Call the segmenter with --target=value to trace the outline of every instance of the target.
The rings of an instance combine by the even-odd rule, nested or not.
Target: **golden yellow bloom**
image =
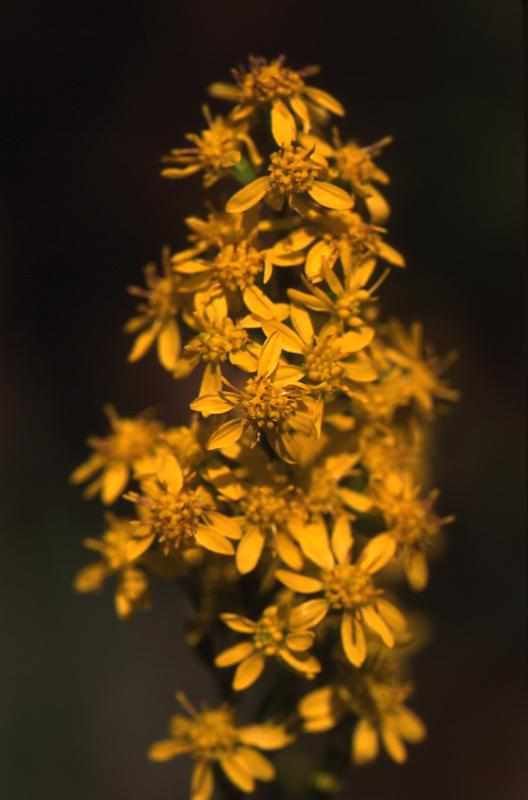
[[[386,172],[378,167],[373,160],[382,150],[386,146],[392,142],[392,137],[388,136],[368,146],[361,147],[356,141],[350,141],[343,145],[337,131],[334,129],[334,145],[335,149],[333,155],[339,177],[350,183],[354,192],[363,198],[372,222],[376,224],[383,224],[390,214],[390,209],[386,200],[373,183],[389,184],[390,179]]]
[[[304,729],[309,732],[319,732],[333,728],[340,720],[352,714],[358,718],[353,731],[351,742],[351,757],[355,764],[366,764],[378,756],[380,738],[388,755],[398,763],[403,763],[407,756],[405,742],[418,743],[426,737],[426,729],[419,717],[403,703],[412,691],[412,685],[394,680],[384,680],[367,670],[349,685],[340,683],[320,688],[304,696],[299,705],[299,712],[304,721]]]
[[[129,293],[145,300],[138,307],[139,315],[130,319],[124,328],[127,333],[138,334],[128,358],[131,363],[141,359],[156,341],[159,361],[167,370],[172,370],[180,352],[181,346],[181,336],[176,316],[189,298],[177,277],[173,274],[169,247],[162,250],[162,271],[160,276],[154,263],[150,263],[144,268],[146,289],[133,286],[128,287]]]
[[[387,530],[393,537],[397,546],[397,554],[401,554],[406,577],[411,587],[418,591],[424,589],[428,581],[428,566],[426,556],[426,551],[432,540],[439,532],[443,526],[453,521],[453,516],[440,518],[433,512],[432,508],[438,495],[438,491],[433,491],[425,498],[420,498],[421,488],[415,484],[410,473],[390,471],[383,481],[375,482],[373,488],[374,501],[382,512],[387,526]]]
[[[226,206],[226,211],[230,213],[242,213],[256,205],[264,198],[274,210],[281,210],[285,199],[293,209],[304,213],[307,208],[305,194],[318,205],[332,209],[350,209],[353,205],[353,198],[338,186],[323,179],[328,171],[328,165],[325,159],[312,150],[292,144],[272,153],[267,176],[261,176],[242,188],[231,197]]]
[[[295,431],[308,435],[319,432],[321,406],[309,396],[308,391],[301,383],[303,372],[298,368],[280,363],[281,347],[278,333],[271,336],[262,348],[257,364],[256,376],[248,379],[242,390],[232,386],[230,391],[226,390],[199,398],[191,403],[191,409],[207,415],[227,413],[237,409],[241,416],[224,423],[212,434],[206,445],[209,450],[224,448],[239,441],[249,426],[256,432],[257,441],[264,432],[270,444],[282,459],[288,461],[294,460],[294,446],[291,440],[291,433]]]
[[[456,357],[455,353],[450,353],[442,363],[430,352],[424,355],[423,336],[423,326],[417,322],[412,324],[408,334],[400,322],[393,319],[386,329],[389,345],[383,349],[383,356],[391,364],[399,368],[399,382],[407,402],[415,400],[421,410],[427,413],[432,412],[434,399],[450,401],[456,401],[459,397],[459,393],[451,388],[444,382],[439,377]]]
[[[323,597],[314,601],[314,606],[323,618],[331,611],[341,611],[341,641],[345,655],[354,666],[361,666],[367,654],[365,631],[365,626],[379,636],[387,648],[394,645],[394,629],[405,628],[405,620],[396,607],[381,596],[384,592],[375,586],[372,576],[393,558],[396,546],[392,537],[386,534],[376,536],[368,542],[355,563],[351,561],[353,538],[349,521],[344,515],[335,521],[330,541],[326,531],[318,528],[314,533],[311,550],[308,556],[319,568],[319,578],[280,569],[275,572],[276,578],[293,591],[307,594],[322,593]]]
[[[162,430],[161,424],[145,415],[134,418],[121,418],[112,406],[106,406],[104,410],[110,422],[111,432],[107,437],[90,437],[86,442],[95,451],[86,462],[75,469],[71,476],[71,480],[75,485],[91,479],[96,473],[100,472],[99,476],[89,484],[85,493],[89,498],[100,492],[104,504],[111,504],[121,495],[129,481],[131,472],[144,457],[150,454]]]
[[[146,610],[151,606],[148,594],[148,582],[144,571],[134,565],[150,546],[154,538],[145,536],[137,537],[137,528],[131,521],[119,518],[112,514],[106,516],[108,528],[100,539],[87,538],[84,542],[85,546],[101,555],[101,560],[81,569],[74,578],[74,589],[81,593],[96,591],[100,589],[107,578],[112,575],[116,577],[115,606],[117,615],[121,618],[128,618],[135,610]]]
[[[253,239],[240,240],[234,243],[225,245],[212,259],[191,260],[176,264],[175,268],[179,273],[193,277],[196,289],[205,290],[218,284],[227,292],[244,291],[248,286],[252,286],[257,278],[263,273],[265,264],[265,252],[258,250],[253,244]]]
[[[324,292],[320,287],[303,277],[303,281],[308,291],[301,291],[297,289],[288,289],[288,295],[292,301],[316,312],[330,315],[338,323],[352,329],[372,339],[374,331],[364,320],[365,308],[377,300],[374,294],[382,283],[388,274],[388,270],[384,271],[374,284],[367,288],[368,283],[376,267],[376,259],[368,258],[362,262],[352,265],[347,261],[348,266],[343,265],[343,282],[339,279],[335,269],[330,268],[327,261],[323,259],[321,263],[321,274],[328,286],[328,292]]]
[[[249,69],[242,68],[231,70],[237,85],[216,82],[209,87],[209,92],[213,97],[237,103],[230,115],[234,120],[245,119],[262,105],[271,105],[271,128],[274,139],[281,146],[288,146],[297,136],[297,118],[306,134],[310,129],[312,120],[326,121],[327,111],[342,116],[345,110],[340,102],[322,90],[307,86],[303,79],[318,72],[320,67],[312,66],[295,71],[283,65],[286,59],[282,56],[268,63],[264,58],[249,56]]]
[[[247,635],[251,639],[228,648],[215,658],[215,665],[220,668],[238,665],[233,678],[233,689],[241,691],[254,684],[262,674],[267,658],[276,657],[309,678],[313,678],[321,669],[319,661],[306,651],[314,644],[315,634],[309,629],[318,622],[317,617],[310,618],[310,601],[294,608],[273,605],[266,608],[257,622],[236,614],[226,613],[219,615],[225,624],[233,630]]]
[[[220,116],[212,117],[209,107],[205,105],[201,108],[209,128],[198,134],[188,133],[185,137],[195,146],[187,148],[179,148],[171,150],[170,155],[163,157],[162,162],[179,165],[175,167],[168,167],[162,170],[161,176],[172,179],[179,179],[203,171],[203,186],[209,188],[241,161],[242,155],[241,149],[245,146],[251,162],[257,167],[262,160],[252,139],[248,133],[248,126],[244,124],[234,124]]]
[[[240,530],[235,521],[218,512],[215,508],[210,493],[199,483],[195,488],[186,479],[176,458],[167,450],[159,457],[155,475],[144,477],[141,481],[141,493],[129,492],[125,497],[136,504],[141,511],[142,519],[138,525],[145,535],[156,539],[162,546],[166,554],[178,552],[185,548],[200,546],[210,551],[224,555],[235,554],[230,539],[240,539]]]
[[[275,775],[274,765],[259,751],[280,749],[294,741],[283,726],[268,723],[237,726],[232,708],[226,705],[198,712],[182,694],[178,693],[177,697],[189,716],[177,715],[172,717],[169,729],[170,738],[156,742],[149,749],[148,756],[152,761],[163,762],[187,752],[196,760],[191,781],[191,800],[210,800],[214,790],[213,764],[218,764],[230,782],[243,792],[250,793],[254,792],[256,780],[271,781]]]
[[[247,332],[239,322],[234,322],[228,314],[228,305],[224,294],[210,290],[196,293],[194,300],[195,310],[192,318],[187,321],[197,333],[185,346],[183,357],[177,361],[173,373],[176,378],[187,377],[201,361],[206,364],[200,387],[199,396],[221,391],[222,385],[221,364],[227,361],[243,370],[250,372],[256,367],[256,356],[251,354],[251,343]]]
[[[377,374],[368,356],[362,352],[371,341],[374,335],[373,329],[366,326],[359,332],[350,330],[343,334],[332,324],[327,325],[316,335],[310,314],[302,307],[293,305],[289,311],[294,330],[281,323],[276,323],[275,328],[280,337],[283,350],[302,356],[300,366],[304,373],[304,380],[316,392],[326,399],[331,399],[339,393],[351,396],[357,396],[357,384],[363,384],[376,380]]]

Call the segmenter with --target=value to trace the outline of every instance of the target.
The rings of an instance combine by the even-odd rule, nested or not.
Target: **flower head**
[[[321,666],[318,660],[307,652],[314,642],[315,636],[310,629],[317,621],[316,617],[311,618],[306,612],[307,603],[294,608],[283,606],[268,606],[256,622],[240,615],[226,613],[220,615],[225,624],[233,630],[247,635],[249,640],[233,646],[219,654],[215,659],[215,665],[222,668],[238,664],[233,680],[233,688],[237,691],[242,691],[256,682],[264,670],[267,658],[277,657],[295,670],[310,678],[320,671]]]
[[[234,124],[220,116],[212,117],[209,107],[203,105],[203,111],[208,127],[199,134],[187,134],[186,138],[192,143],[192,147],[174,149],[162,159],[164,163],[177,165],[164,168],[161,173],[163,177],[174,179],[183,178],[203,170],[203,185],[208,188],[213,185],[241,161],[244,145],[254,165],[259,165],[261,160],[255,145],[248,133],[248,126],[244,124]]]
[[[322,594],[321,598],[314,601],[314,607],[323,618],[330,612],[338,612],[341,616],[341,641],[345,655],[352,664],[359,667],[364,662],[367,652],[365,627],[378,635],[387,647],[392,647],[395,641],[393,629],[405,628],[405,621],[396,607],[382,597],[383,592],[375,584],[372,576],[393,558],[395,547],[394,541],[387,533],[376,536],[368,542],[354,563],[351,559],[353,537],[348,519],[343,515],[336,520],[330,541],[326,532],[320,527],[314,529],[309,558],[319,567],[318,578],[281,569],[277,570],[275,574],[278,580],[294,591],[309,594]]]
[[[86,493],[90,497],[100,492],[104,504],[111,504],[122,494],[130,478],[131,470],[135,469],[144,457],[152,453],[155,444],[162,430],[161,424],[145,415],[134,418],[120,417],[112,406],[108,406],[104,409],[110,423],[111,433],[105,437],[90,437],[87,442],[94,452],[86,462],[75,469],[71,476],[71,481],[76,484],[92,479],[97,472],[101,473],[88,486]]]
[[[309,133],[312,120],[326,120],[329,112],[342,116],[345,110],[340,102],[322,90],[306,85],[303,79],[319,72],[319,67],[311,66],[295,71],[285,65],[285,58],[282,56],[269,62],[261,57],[250,56],[248,69],[242,67],[231,71],[237,84],[213,83],[209,88],[209,92],[213,97],[237,103],[230,115],[234,120],[245,119],[261,106],[270,106],[272,135],[277,143],[282,146],[291,144],[297,135],[297,119],[301,124],[304,132]]]
[[[214,779],[213,766],[218,764],[229,781],[244,793],[254,792],[256,780],[272,781],[276,773],[272,763],[259,751],[280,749],[291,743],[292,739],[283,726],[268,723],[240,726],[236,723],[233,709],[226,705],[198,712],[182,694],[178,693],[177,697],[189,716],[177,715],[172,717],[169,729],[169,738],[154,743],[149,750],[149,758],[154,761],[163,762],[183,754],[191,754],[195,761],[191,782],[191,800],[210,800],[214,790]]]

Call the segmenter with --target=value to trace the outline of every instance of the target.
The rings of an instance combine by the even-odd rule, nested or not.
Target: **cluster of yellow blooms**
[[[377,291],[393,269],[405,266],[403,256],[385,241],[389,205],[377,186],[389,183],[388,175],[374,162],[391,137],[367,146],[342,139],[336,129],[324,137],[331,117],[345,115],[340,101],[306,82],[318,69],[291,70],[281,58],[272,61],[251,57],[247,69],[233,70],[234,84],[214,83],[209,90],[212,97],[235,104],[225,118],[204,107],[207,130],[186,136],[192,146],[172,150],[161,175],[174,180],[200,172],[207,188],[226,178],[227,195],[208,207],[206,218],[188,217],[188,247],[176,253],[163,249],[160,271],[154,263],[145,268],[145,287],[128,289],[141,303],[125,330],[135,337],[128,360],[138,361],[155,345],[159,362],[176,380],[201,372],[191,425],[168,428],[148,414],[126,419],[109,407],[110,433],[87,440],[94,454],[72,474],[73,483],[89,482],[87,496],[99,494],[105,507],[123,497],[124,517],[108,513],[106,533],[85,543],[100,559],[79,572],[74,583],[79,592],[95,591],[113,577],[116,612],[122,619],[150,607],[149,576],[173,577],[193,587],[194,617],[189,620],[188,643],[198,648],[207,639],[215,651],[213,666],[225,688],[223,669],[234,668],[231,693],[222,706],[197,711],[181,692],[177,696],[186,714],[172,717],[168,738],[151,745],[148,757],[159,762],[187,752],[195,761],[190,798],[206,800],[213,795],[215,764],[241,792],[253,792],[256,780],[272,781],[276,768],[260,751],[286,747],[303,731],[322,732],[351,721],[351,757],[358,765],[376,758],[380,742],[397,763],[406,760],[405,742],[417,742],[425,736],[424,723],[403,703],[411,692],[407,666],[414,630],[399,607],[396,591],[402,577],[414,591],[427,585],[429,560],[450,517],[439,517],[434,510],[437,491],[425,489],[431,424],[439,404],[458,397],[441,377],[450,359],[438,360],[422,342],[422,326],[379,321]],[[265,669],[273,697],[273,678],[288,684],[288,696],[270,718],[241,726],[235,720],[234,698],[257,682]],[[306,694],[306,681],[315,681],[318,687]]]

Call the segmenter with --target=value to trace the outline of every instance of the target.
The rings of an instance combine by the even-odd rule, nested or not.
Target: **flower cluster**
[[[177,381],[198,370],[199,383],[189,426],[167,427],[148,412],[129,419],[108,408],[110,432],[87,440],[93,453],[72,474],[73,483],[89,482],[87,496],[99,494],[106,507],[122,500],[121,515],[106,512],[107,531],[84,542],[100,559],[78,572],[74,587],[81,592],[98,591],[109,578],[114,584],[116,613],[124,619],[150,607],[149,582],[153,577],[177,580],[189,595],[188,641],[213,669],[223,696],[221,706],[197,710],[181,692],[177,696],[187,714],[172,717],[169,737],[150,746],[149,757],[158,762],[189,753],[195,761],[190,793],[192,800],[210,800],[217,768],[241,792],[253,793],[257,781],[273,781],[276,768],[260,751],[283,748],[303,733],[334,730],[337,739],[349,723],[352,761],[359,765],[377,757],[380,743],[397,763],[406,760],[405,742],[419,742],[425,735],[424,725],[404,703],[413,689],[406,672],[415,632],[397,594],[402,581],[413,590],[424,590],[444,527],[453,518],[436,513],[437,490],[429,486],[428,449],[436,411],[458,397],[442,376],[453,356],[440,360],[423,341],[422,325],[381,319],[378,292],[405,259],[386,239],[389,204],[379,190],[390,178],[376,162],[391,137],[366,146],[327,129],[331,119],[345,116],[340,102],[308,81],[318,68],[292,69],[281,59],[250,58],[247,68],[233,70],[234,83],[213,83],[209,94],[233,105],[224,118],[203,107],[208,129],[186,136],[192,146],[171,150],[161,175],[175,180],[201,172],[204,187],[223,186],[204,216],[187,217],[188,243],[182,250],[163,249],[160,271],[154,263],[145,267],[145,288],[129,287],[140,306],[124,328],[134,338],[128,360],[136,362],[155,346],[160,365]],[[266,717],[241,726],[235,720],[237,698],[247,691],[265,693]],[[322,763],[306,774],[315,787],[327,768]],[[317,686],[306,694],[307,681]]]

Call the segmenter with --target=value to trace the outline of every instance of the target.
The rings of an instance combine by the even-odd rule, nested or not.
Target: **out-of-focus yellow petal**
[[[326,92],[316,87],[304,87],[303,92],[306,96],[316,104],[333,113],[339,116],[344,116],[345,110],[342,104],[335,98]]]
[[[381,735],[384,747],[388,754],[395,762],[400,764],[405,762],[407,758],[407,753],[406,748],[393,724],[383,721],[381,729]]]
[[[373,606],[368,606],[362,609],[362,616],[366,625],[380,637],[385,645],[390,648],[394,647],[394,635],[382,617],[378,614]]]
[[[215,665],[220,668],[227,667],[237,664],[245,659],[254,652],[254,645],[250,642],[242,642],[223,651],[215,657]]]
[[[248,793],[252,793],[255,788],[255,782],[253,778],[244,768],[241,764],[235,753],[219,758],[219,762],[228,779],[238,788],[242,791]]]
[[[270,180],[268,176],[264,176],[254,180],[249,184],[245,186],[233,195],[226,204],[226,211],[229,213],[243,213],[257,204],[264,196],[268,192]]]
[[[352,749],[351,753],[353,762],[357,764],[364,764],[373,760],[377,757],[379,749],[379,741],[378,734],[376,729],[369,720],[362,717],[355,726],[352,738]]]
[[[400,706],[395,715],[395,719],[401,736],[406,740],[413,743],[417,743],[423,740],[427,734],[426,728],[421,719],[413,712],[405,706]]]
[[[401,267],[405,267],[405,259],[401,253],[391,246],[384,242],[380,242],[377,248],[377,252],[381,258],[394,266]]]
[[[304,696],[298,705],[299,713],[304,717],[316,717],[328,715],[332,712],[333,704],[334,690],[329,685],[315,690]]]
[[[221,449],[239,441],[246,427],[244,420],[240,419],[235,419],[224,423],[212,434],[207,442],[206,447],[209,450]]]
[[[147,329],[137,336],[128,357],[128,362],[134,362],[143,357],[153,344],[157,336],[161,326],[161,322],[156,321]]]
[[[285,570],[280,569],[275,572],[275,577],[290,589],[297,592],[310,594],[321,591],[324,586],[320,580],[295,573]]]
[[[388,203],[381,193],[373,186],[369,184],[367,189],[368,195],[365,199],[365,203],[369,212],[370,217],[372,224],[381,225],[387,220],[390,215],[390,207]]]
[[[242,537],[237,549],[236,556],[236,561],[237,567],[242,574],[249,573],[255,568],[261,556],[265,541],[265,537],[261,530],[256,526],[252,526]]]
[[[352,208],[354,201],[353,197],[344,190],[335,185],[325,181],[314,181],[312,188],[308,190],[309,196],[316,202],[324,207],[336,210],[346,210]]]
[[[174,369],[175,364],[179,357],[181,349],[181,340],[179,328],[175,320],[169,320],[164,323],[159,334],[157,342],[158,354],[160,362],[164,368],[170,371]]]
[[[148,749],[148,758],[153,761],[163,762],[182,754],[189,752],[189,745],[183,742],[178,741],[174,739],[169,739],[156,742]]]
[[[217,532],[226,537],[235,540],[239,540],[241,537],[241,529],[239,524],[234,518],[226,516],[216,511],[209,511],[207,514],[207,519],[210,524]]]
[[[342,616],[341,629],[341,638],[343,649],[347,658],[354,666],[359,667],[362,665],[366,657],[367,648],[365,634],[361,624],[353,617],[351,613],[345,611]]]
[[[351,550],[353,545],[353,539],[351,527],[348,517],[344,515],[340,515],[336,520],[333,527],[331,538],[331,543],[332,549],[339,564],[344,564],[349,563]]]
[[[198,761],[195,766],[192,774],[191,783],[191,800],[210,800],[214,790],[214,779],[213,772],[208,762],[204,761]]]
[[[358,566],[372,574],[378,571],[393,558],[395,551],[395,543],[393,538],[388,534],[379,534],[369,541],[363,550],[357,562]]]
[[[281,147],[288,147],[295,139],[297,134],[297,130],[294,118],[283,101],[279,99],[273,102],[271,112],[271,128],[273,137],[276,143]]]
[[[352,381],[362,383],[366,383],[374,381],[377,379],[378,375],[373,366],[367,361],[357,361],[359,362],[345,364],[345,370],[347,378]]]
[[[122,462],[117,462],[108,466],[104,471],[102,477],[102,483],[101,494],[103,502],[108,505],[114,502],[122,493],[126,486],[129,479],[129,469],[126,463]]]
[[[183,485],[183,474],[180,466],[177,460],[173,454],[169,452],[163,454],[160,459],[158,476],[161,481],[166,484],[172,493],[177,494],[181,489]]]
[[[283,648],[278,653],[279,657],[292,668],[304,674],[309,678],[313,678],[317,673],[321,671],[321,665],[317,658],[310,654],[304,653],[295,653]]]
[[[233,689],[236,691],[242,691],[246,689],[258,680],[264,669],[266,658],[259,653],[254,653],[241,662],[237,668],[233,680]]]
[[[373,506],[373,502],[370,498],[363,494],[349,489],[345,487],[339,487],[339,494],[346,505],[350,508],[361,513],[367,513]]]
[[[329,537],[324,523],[322,520],[313,524],[307,525],[300,529],[297,537],[303,552],[306,556],[316,564],[323,569],[331,569],[335,565],[334,558],[330,549]]]
[[[364,326],[362,330],[358,331],[349,331],[339,338],[336,343],[345,353],[353,353],[363,349],[372,341],[374,334],[374,330],[368,326]]]
[[[281,748],[289,744],[293,741],[294,737],[287,733],[283,727],[270,724],[255,724],[242,727],[238,729],[239,739],[246,744],[252,745],[264,750],[272,750]]]
[[[415,550],[405,554],[404,561],[405,572],[410,586],[416,591],[421,591],[427,586],[429,575],[429,571],[426,557],[422,550]]]
[[[302,652],[308,650],[313,645],[314,639],[314,634],[311,632],[292,632],[286,635],[286,646],[295,652]]]
[[[376,609],[380,615],[391,629],[400,633],[404,632],[407,628],[407,623],[405,618],[398,608],[388,601],[383,598],[379,598],[376,602]]]
[[[223,613],[219,616],[225,624],[233,630],[243,633],[252,633],[256,627],[256,623],[245,617],[236,614],[228,613]]]
[[[95,591],[101,588],[107,574],[106,564],[102,561],[87,566],[80,570],[75,576],[73,585],[76,592],[83,593]]]
[[[219,82],[214,82],[209,85],[207,90],[209,95],[217,99],[225,100],[231,102],[238,102],[240,98],[240,90],[236,85]]]
[[[260,753],[252,748],[246,747],[238,747],[237,754],[247,772],[257,779],[263,781],[270,781],[274,779],[275,775],[275,769],[272,763]]]
[[[303,131],[306,135],[310,129],[310,122],[309,113],[305,103],[299,95],[293,95],[289,100],[289,104],[296,115],[302,122]]]

